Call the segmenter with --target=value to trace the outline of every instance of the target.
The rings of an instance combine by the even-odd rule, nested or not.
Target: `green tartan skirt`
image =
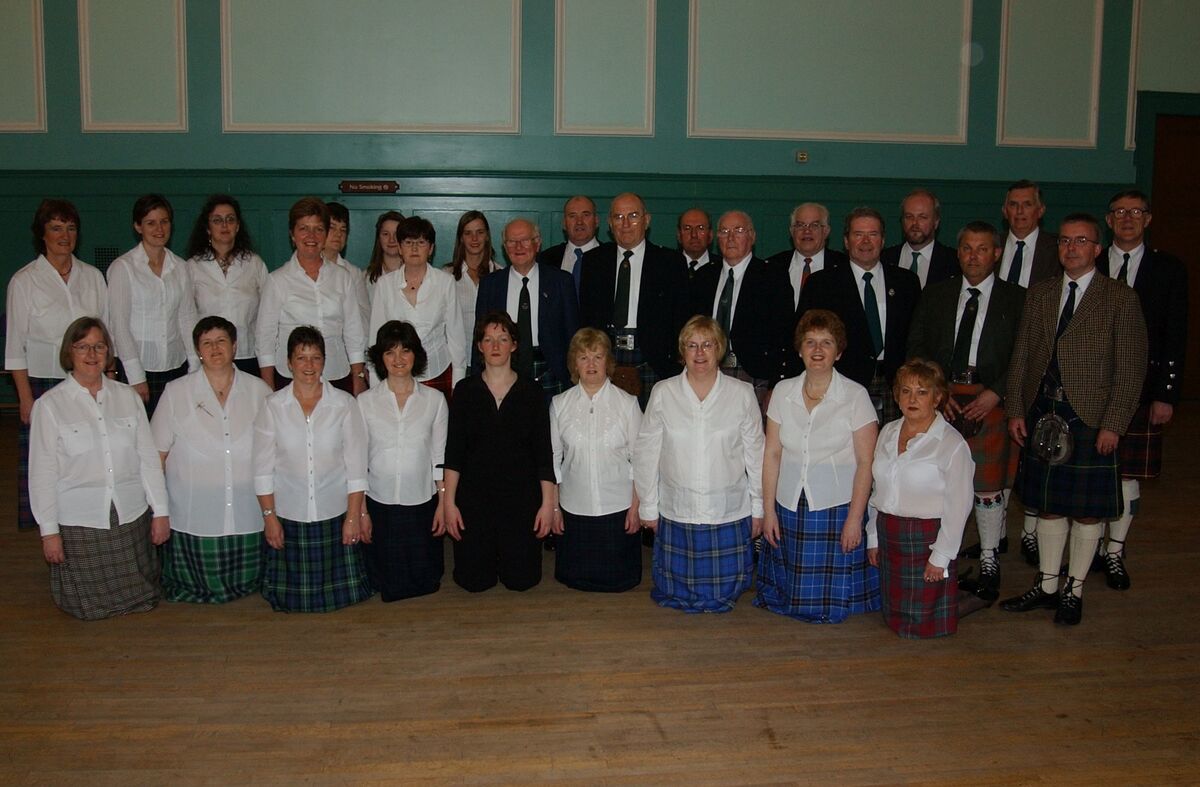
[[[168,601],[217,604],[232,601],[258,591],[261,586],[263,562],[263,536],[261,532],[248,534],[216,537],[201,537],[172,530],[170,539],[162,546],[162,583],[164,596]]]

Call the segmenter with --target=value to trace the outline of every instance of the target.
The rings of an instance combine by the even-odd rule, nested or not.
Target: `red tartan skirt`
[[[941,519],[918,519],[894,516],[881,511],[878,518],[879,554],[882,612],[886,624],[902,638],[929,638],[951,635],[957,631],[957,578],[956,561],[952,561],[946,570],[946,580],[930,583],[924,582],[924,569],[931,554],[929,548],[936,539]]]

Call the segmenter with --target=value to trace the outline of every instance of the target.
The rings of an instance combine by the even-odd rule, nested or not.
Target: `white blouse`
[[[401,410],[391,389],[385,383],[377,385],[359,396],[357,400],[369,434],[369,448],[367,464],[367,493],[373,500],[386,505],[416,505],[428,502],[436,490],[436,482],[442,479],[448,420],[448,407],[443,393],[418,383]]]
[[[467,358],[463,353],[466,342],[462,334],[461,316],[453,276],[427,264],[424,278],[417,292],[417,302],[415,306],[404,296],[406,281],[402,267],[379,278],[374,286],[369,334],[373,338],[381,325],[390,320],[401,320],[409,323],[415,328],[428,357],[426,372],[417,380],[428,380],[442,374],[447,367],[452,367],[452,382],[456,383],[465,377]]]
[[[894,516],[941,520],[938,536],[931,546],[930,564],[945,569],[958,554],[966,521],[972,509],[974,494],[974,464],[969,446],[959,433],[937,412],[933,425],[926,432],[909,440],[906,452],[899,453],[898,439],[903,419],[893,421],[883,427],[877,443],[873,465],[874,491],[870,502],[874,509]]]
[[[834,371],[824,397],[809,413],[804,401],[803,388],[807,373],[778,383],[769,402],[767,417],[780,425],[780,438],[783,448],[775,501],[789,510],[796,510],[802,491],[811,510],[822,510],[848,503],[852,496],[853,480],[857,468],[852,433],[878,419],[866,388]]]
[[[168,383],[152,420],[151,427],[158,451],[166,454],[166,482],[173,509],[171,529],[201,537],[213,537],[256,533],[263,530],[261,511],[254,491],[253,442],[255,419],[271,391],[263,380],[235,369],[234,381],[223,409],[202,369]]]
[[[10,280],[7,292],[7,326],[5,364],[7,370],[27,370],[30,377],[62,380],[66,374],[60,365],[59,352],[66,328],[77,318],[85,316],[97,317],[107,322],[107,288],[103,275],[95,268],[73,257],[68,281],[64,282],[58,272],[43,255],[16,271]]]
[[[478,292],[478,284],[472,280],[466,269],[465,261],[462,277],[455,281],[457,298],[460,310],[464,341],[464,356],[469,364],[472,356],[474,328],[476,321],[475,310]],[[480,270],[481,277],[503,267],[494,261],[488,265],[487,270]],[[449,265],[448,265],[443,269],[454,278]]]
[[[226,274],[222,273],[220,266],[211,253],[191,259],[194,296],[198,318],[206,316],[221,316],[234,324],[237,332],[237,359],[251,359],[256,357],[255,334],[259,305],[268,274],[265,264],[258,255],[250,253],[234,258]]]
[[[305,416],[291,385],[269,395],[255,422],[253,449],[255,494],[260,495],[275,494],[275,510],[278,516],[300,522],[315,522],[342,516],[348,509],[348,494],[367,490],[367,431],[355,398],[323,381],[323,395],[310,416]]]
[[[70,375],[34,403],[31,421],[29,487],[31,508],[43,537],[58,534],[62,524],[108,530],[110,506],[115,506],[120,523],[133,522],[150,504],[154,516],[169,516],[168,499],[161,465],[142,400],[130,386],[103,378],[101,389],[95,398]]]
[[[642,414],[636,398],[607,382],[590,398],[580,384],[554,397],[550,406],[550,422],[556,479],[560,486],[560,502],[562,509],[576,515],[594,517],[626,510],[631,506],[633,491],[633,450],[641,426]]]
[[[108,270],[109,328],[130,384],[144,383],[146,371],[162,372],[176,369],[186,360],[191,371],[199,367],[191,341],[192,331],[197,320],[192,279],[187,263],[167,249],[160,276],[150,271],[148,254],[141,243],[112,262]]]
[[[369,324],[370,312],[370,300],[368,295],[365,271],[351,263],[340,255],[332,263],[349,274],[354,285],[355,296],[360,308],[362,323],[365,326]],[[368,346],[373,343],[373,337],[369,336],[365,340]]]
[[[634,479],[639,498],[640,519],[655,520],[661,515],[676,521],[694,524],[716,524],[763,515],[761,475],[764,443],[761,414],[751,385],[720,373],[705,400],[699,400],[688,381],[686,372],[655,384],[641,426],[634,454]]]
[[[285,378],[292,377],[287,365],[287,342],[292,329],[302,325],[310,325],[320,330],[325,342],[324,379],[337,380],[349,375],[351,364],[363,363],[366,343],[361,314],[351,273],[324,261],[315,281],[306,274],[294,254],[283,266],[269,274],[259,307],[256,332],[256,348],[260,367],[273,367]]]

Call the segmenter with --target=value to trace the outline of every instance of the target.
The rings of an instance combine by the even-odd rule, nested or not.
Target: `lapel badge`
[[[889,289],[887,293],[888,297],[894,297],[895,293],[894,289]]]

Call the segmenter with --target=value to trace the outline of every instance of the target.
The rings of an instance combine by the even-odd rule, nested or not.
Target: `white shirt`
[[[31,420],[29,479],[30,505],[43,537],[60,533],[60,524],[108,530],[110,506],[115,506],[120,523],[133,522],[150,504],[154,516],[169,516],[168,501],[161,465],[141,398],[128,386],[102,377],[102,387],[95,398],[70,375],[34,403]]]
[[[852,498],[853,480],[857,467],[852,434],[864,426],[878,422],[876,413],[866,388],[834,371],[823,399],[809,412],[804,402],[803,389],[807,373],[779,382],[768,405],[767,418],[779,424],[781,442],[783,447],[775,499],[778,504],[794,512],[803,491],[810,510],[823,510],[848,503]]]
[[[614,279],[614,299],[616,292],[616,284],[620,277],[620,269],[626,251],[631,251],[630,264],[629,299],[627,322],[625,326],[613,326],[617,328],[636,328],[640,291],[640,282],[646,244],[644,240],[632,249],[625,249],[617,245],[616,250],[616,275]]]
[[[289,379],[287,343],[291,331],[301,325],[310,325],[320,330],[325,342],[325,379],[339,380],[350,373],[350,364],[363,363],[366,344],[364,330],[352,275],[340,268],[323,261],[316,281],[309,277],[293,254],[290,260],[269,275],[260,304],[256,330],[256,348],[260,367],[275,367],[278,373]]]
[[[399,408],[395,395],[385,382],[360,395],[357,400],[369,435],[369,448],[367,468],[367,493],[373,500],[386,505],[417,505],[427,503],[436,491],[436,482],[442,479],[448,420],[448,408],[444,394],[417,382],[403,409]]]
[[[249,253],[233,258],[227,274],[222,272],[219,264],[210,252],[191,259],[193,287],[197,317],[220,316],[232,322],[237,332],[237,359],[256,358],[255,333],[260,300],[268,275],[266,267],[259,255]]]
[[[306,417],[293,392],[294,383],[269,395],[255,422],[253,455],[255,471],[254,486],[257,495],[275,494],[275,510],[278,516],[300,522],[322,521],[343,515],[348,509],[348,494],[367,490],[367,431],[355,398],[323,381],[323,394],[311,415]]]
[[[585,253],[599,246],[598,240],[594,237],[581,246],[577,246],[573,243],[569,241],[565,242],[564,250],[560,264],[561,269],[568,273],[573,274],[576,261],[575,249],[579,249],[581,253]]]
[[[424,277],[417,293],[417,302],[415,306],[405,297],[406,279],[403,267],[384,275],[377,280],[374,290],[369,333],[373,340],[379,328],[389,320],[400,320],[410,323],[416,331],[428,358],[426,372],[417,380],[426,380],[436,377],[452,366],[452,382],[456,383],[465,377],[467,359],[462,353],[466,341],[462,334],[461,314],[456,293],[456,283],[451,274],[427,264]]]
[[[348,261],[339,254],[331,263],[349,273],[353,284],[355,296],[360,308],[362,322],[365,327],[369,323],[371,304],[367,289],[366,272]],[[366,344],[370,346],[372,337],[367,337]]]
[[[580,516],[595,517],[627,510],[631,505],[633,493],[633,451],[643,417],[637,399],[608,381],[590,398],[581,384],[553,397],[550,407],[550,421],[555,473],[559,486],[561,508]]]
[[[925,287],[929,274],[932,260],[933,240],[920,249],[913,248],[907,241],[903,244],[898,257],[898,266],[907,270],[912,270],[911,266],[914,252],[918,254],[918,267],[915,272],[919,278],[921,288]]]
[[[882,428],[877,444],[873,465],[874,491],[870,503],[875,509],[893,516],[941,520],[937,538],[931,546],[930,564],[945,569],[958,553],[966,520],[971,512],[974,498],[974,464],[969,446],[959,433],[946,422],[940,413],[935,413],[935,419],[928,431],[909,440],[906,452],[899,454],[898,441],[903,419],[892,421]]]
[[[222,409],[204,372],[199,370],[167,384],[151,423],[154,440],[160,453],[166,453],[166,482],[172,505],[172,529],[202,538],[256,533],[263,531],[263,520],[254,489],[253,442],[255,420],[271,390],[261,379],[235,369],[234,381]]]
[[[753,389],[749,384],[720,373],[705,400],[698,399],[685,372],[655,385],[643,418],[634,455],[634,478],[640,501],[639,513],[642,520],[655,520],[661,515],[676,521],[694,524],[717,524],[763,515],[761,474],[764,442],[761,415]]]
[[[472,343],[475,324],[475,309],[478,291],[478,285],[470,276],[466,269],[466,264],[464,261],[461,279],[456,280],[456,294],[461,314],[461,318],[464,340],[463,350],[464,356],[469,364],[472,354]],[[480,277],[484,276],[503,267],[493,261],[486,266],[486,271],[481,264]],[[444,270],[453,277],[449,266],[445,266]]]
[[[690,272],[698,271],[708,264],[712,261],[710,255],[709,250],[705,249],[699,258],[694,259],[690,258],[686,252],[682,252],[684,263]]]
[[[793,309],[798,308],[798,302],[800,297],[805,255],[795,249],[789,267],[789,279],[792,287],[793,297]],[[823,248],[810,257],[810,275],[824,269],[825,248]]]
[[[857,293],[865,314],[864,283],[864,274],[868,273],[872,274],[870,283],[875,297],[880,322],[881,334],[884,346],[876,357],[881,359],[886,348],[887,332],[886,305],[886,295],[887,285],[885,279],[883,265],[877,262],[871,270],[867,271],[851,260],[850,268],[856,280]]]
[[[1058,312],[1060,319],[1070,292],[1070,284],[1074,282],[1077,286],[1073,308],[1074,312],[1078,310],[1086,291],[1096,274],[1095,267],[1076,279],[1064,274],[1062,280]]]
[[[191,341],[192,331],[197,320],[192,279],[187,263],[167,249],[159,277],[150,270],[148,254],[141,243],[112,262],[108,270],[109,328],[130,384],[145,383],[145,371],[163,372],[176,369],[186,360],[192,371],[199,367]]]
[[[1130,256],[1126,276],[1126,283],[1132,287],[1136,282],[1138,272],[1140,268],[1140,264],[1144,256],[1145,248],[1144,244],[1140,244],[1128,252]],[[1112,280],[1117,281],[1121,268],[1124,263],[1124,251],[1113,245],[1108,248],[1109,268],[1109,273]]]
[[[528,278],[528,285],[530,299],[532,346],[536,348],[539,344],[539,308],[540,278],[538,266],[535,262],[527,274],[521,274],[514,266],[510,266],[506,292],[506,310],[515,324],[519,320],[519,301],[524,278]]]
[[[1019,285],[1028,289],[1032,267],[1032,263],[1040,228],[1035,227],[1024,239],[1019,240],[1025,244],[1022,253],[1022,265],[1019,277]],[[998,277],[1006,281],[1016,252],[1018,240],[1010,230],[1007,237],[1000,265],[997,271]]]
[[[103,275],[95,268],[73,257],[68,281],[64,282],[58,272],[43,255],[16,271],[10,280],[7,293],[7,326],[5,364],[7,370],[27,370],[30,377],[62,380],[66,374],[60,365],[59,352],[66,329],[75,319],[85,316],[97,317],[107,322],[107,288]]]
[[[726,282],[732,275],[734,284],[731,307],[729,318],[731,327],[733,322],[742,283],[752,255],[748,254],[740,261],[733,261],[725,260],[722,265],[717,287],[713,302],[711,315],[716,318],[721,300],[721,296]]]
[[[980,292],[977,311],[970,342],[968,364],[976,367],[979,342],[986,316],[995,279],[994,274],[987,277],[977,285],[972,285],[963,276],[954,321],[954,335],[957,339],[957,334],[966,306],[970,299],[969,289],[974,288]]]

